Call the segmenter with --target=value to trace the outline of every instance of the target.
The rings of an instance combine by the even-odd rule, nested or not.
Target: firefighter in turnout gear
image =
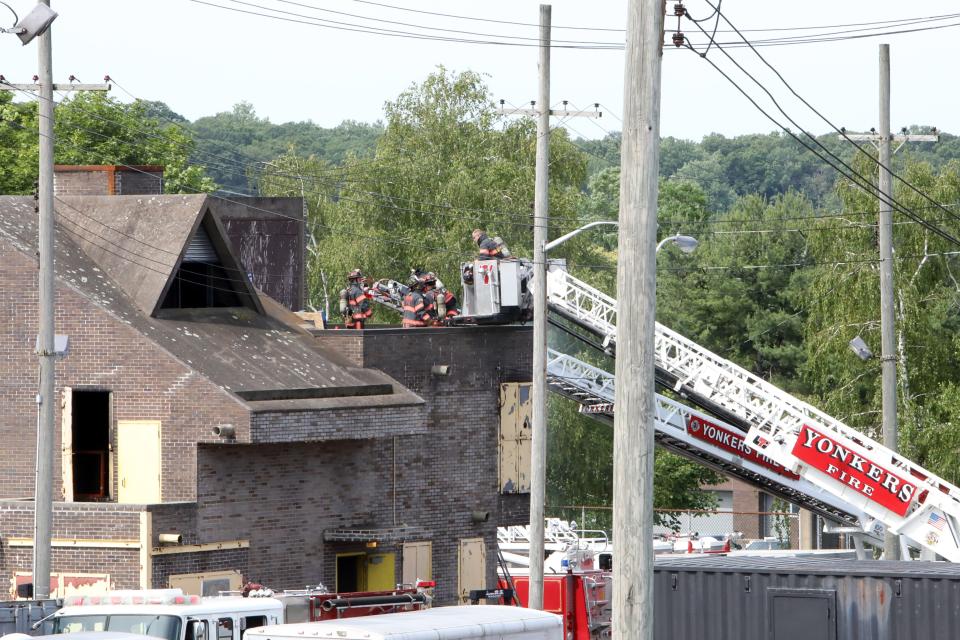
[[[429,272],[420,277],[423,284],[426,308],[434,324],[438,325],[443,324],[448,319],[459,315],[459,310],[455,296],[445,288],[433,272]]]
[[[402,328],[408,328],[423,327],[429,324],[425,319],[425,312],[426,302],[421,292],[422,283],[420,279],[416,274],[412,274],[408,282],[409,286],[408,292],[403,296]]]
[[[505,258],[510,257],[510,253],[505,244],[500,238],[491,238],[483,231],[479,229],[475,229],[472,233],[472,237],[478,246],[479,253],[478,256],[481,259]]]
[[[340,292],[340,312],[343,317],[346,328],[363,329],[366,321],[371,317],[373,313],[364,283],[365,278],[360,269],[354,269],[348,276],[348,286]]]

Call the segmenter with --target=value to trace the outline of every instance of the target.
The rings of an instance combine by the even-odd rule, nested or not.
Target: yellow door
[[[396,588],[395,565],[395,553],[382,553],[378,554],[367,555],[366,560],[366,590],[373,591],[391,590]]]
[[[144,504],[159,503],[161,499],[161,469],[160,422],[148,420],[120,420],[117,424],[118,456],[118,503]]]

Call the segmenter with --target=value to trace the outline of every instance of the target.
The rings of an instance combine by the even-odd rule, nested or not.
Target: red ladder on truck
[[[873,519],[916,546],[932,551],[954,562],[960,562],[960,489],[843,423],[658,323],[656,327],[655,354],[658,379],[695,403],[749,428],[747,439],[750,446],[864,514],[867,520],[860,523],[867,528]],[[556,268],[548,274],[548,306],[554,311],[601,338],[606,349],[616,350],[616,300]]]
[[[738,478],[758,488],[847,527],[862,532],[862,522],[870,523],[863,535],[877,545],[882,542],[871,518],[861,510],[848,504],[834,495],[802,478],[766,456],[759,454],[745,443],[746,434],[740,429],[658,394],[656,400],[655,439],[660,446],[708,467]],[[571,356],[548,349],[547,379],[551,390],[580,404],[580,412],[612,425],[615,382],[614,375]]]

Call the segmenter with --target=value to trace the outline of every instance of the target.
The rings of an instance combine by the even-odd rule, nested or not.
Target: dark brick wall
[[[161,554],[153,557],[153,565],[152,588],[169,588],[168,580],[171,575],[175,575],[219,571],[238,570],[246,580],[249,575],[248,564],[249,550],[245,548],[240,548],[173,554]]]
[[[111,390],[113,407],[112,442],[112,463],[116,465],[116,421],[128,419],[157,419],[161,421],[162,452],[162,499],[169,501],[196,499],[195,443],[217,439],[209,432],[213,424],[234,423],[241,437],[249,437],[249,414],[244,404],[189,368],[135,330],[62,283],[57,283],[56,332],[70,336],[69,355],[58,361],[56,369],[57,402],[54,483],[54,496],[61,496],[60,439],[62,387],[69,386],[79,390]],[[37,370],[37,360],[33,352],[37,323],[37,263],[0,239],[0,368],[0,442],[0,499],[32,496],[34,480]]]
[[[251,417],[251,441],[255,443],[277,443],[331,440],[378,438],[427,433],[425,405],[362,408],[365,398],[359,396],[356,400],[361,408],[341,409],[320,412],[314,411],[256,412]]]
[[[56,195],[150,195],[163,193],[163,171],[161,167],[153,166],[81,166],[57,165],[54,174],[54,191]]]
[[[118,168],[115,174],[115,195],[154,195],[163,193],[163,171],[139,171],[131,169]]]
[[[423,398],[427,404],[427,435],[398,438],[398,503],[409,519],[401,521],[432,531],[434,574],[438,581],[438,603],[450,603],[456,596],[458,539],[483,536],[487,541],[487,583],[495,585],[496,526],[525,523],[529,520],[529,495],[499,495],[498,486],[499,383],[531,380],[532,336],[530,327],[509,326],[420,329],[370,329],[362,331],[322,331],[315,334],[323,346],[334,349],[362,366],[380,369]],[[478,525],[469,521],[472,510],[489,511],[490,521]],[[332,583],[333,554],[328,554],[323,567],[324,578]],[[431,375],[433,365],[449,365],[448,376]],[[389,519],[390,513],[380,513],[379,520]]]
[[[140,507],[128,505],[78,503],[55,503],[52,530],[53,539],[138,541],[140,528]],[[53,548],[51,559],[51,569],[53,573],[63,572],[109,574],[112,585],[118,588],[138,588],[140,577],[138,548],[106,548],[89,547],[71,548],[58,546]],[[33,538],[34,512],[32,502],[14,501],[0,501],[0,576],[11,579],[15,572],[31,572],[33,551],[32,547],[14,547],[9,545],[9,538]]]

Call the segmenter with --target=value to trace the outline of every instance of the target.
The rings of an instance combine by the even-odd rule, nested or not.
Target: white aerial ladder
[[[874,545],[882,544],[883,526],[860,509],[847,503],[830,492],[807,481],[746,444],[746,434],[737,428],[661,395],[656,394],[655,439],[660,446],[708,467],[739,479],[766,492],[813,512],[832,522],[841,523],[843,532],[854,533]],[[547,380],[552,391],[578,402],[582,413],[612,425],[614,408],[615,376],[576,358],[553,350],[548,350]]]
[[[960,563],[960,489],[821,411],[658,323],[656,327],[655,354],[658,381],[686,398],[749,431],[747,441],[751,447],[862,514],[861,527],[875,531],[874,522],[882,523],[891,532],[901,536],[901,540]],[[548,307],[600,338],[605,349],[614,352],[616,343],[616,301],[559,268],[548,272]]]

